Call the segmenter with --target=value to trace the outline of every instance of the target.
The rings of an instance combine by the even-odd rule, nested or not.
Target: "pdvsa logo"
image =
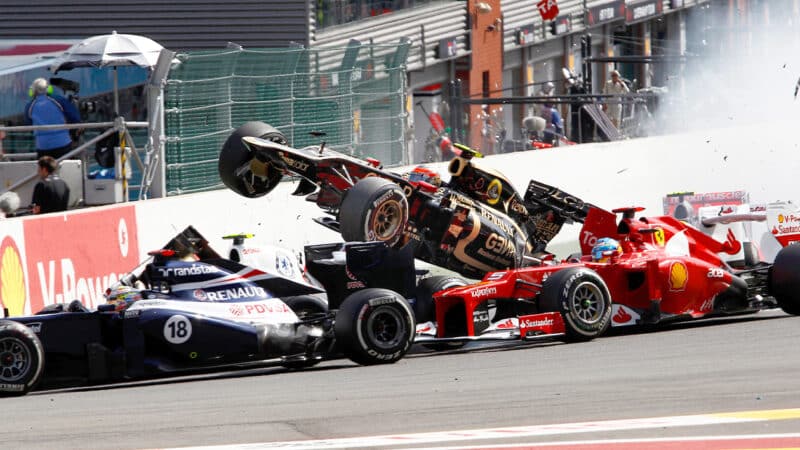
[[[26,287],[22,258],[17,246],[13,239],[7,235],[0,244],[0,303],[3,307],[8,308],[9,316],[18,316],[24,314],[24,308],[27,301]]]

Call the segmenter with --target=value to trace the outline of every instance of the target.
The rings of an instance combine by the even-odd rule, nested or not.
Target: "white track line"
[[[508,427],[440,432],[330,439],[223,445],[212,446],[186,447],[182,450],[231,450],[235,449],[258,450],[284,449],[299,450],[334,449],[346,449],[370,447],[384,448],[390,446],[432,444],[443,442],[457,442],[493,439],[516,439],[526,437],[617,431],[740,423],[788,419],[800,419],[800,409],[787,409],[785,410],[750,411],[727,413],[660,417],[653,418],[629,419],[515,427]]]
[[[662,438],[618,439],[594,440],[572,441],[554,441],[543,443],[510,444],[492,445],[492,447],[513,448],[522,448],[563,446],[568,447],[592,445],[647,443],[674,442],[700,442],[722,440],[720,441],[749,440],[790,439],[800,439],[800,433],[789,433],[787,434],[765,434],[743,435],[720,435],[698,436],[678,437],[670,438],[666,437]],[[488,445],[474,445],[476,446],[438,447],[426,447],[416,448],[413,450],[477,450],[486,449]]]

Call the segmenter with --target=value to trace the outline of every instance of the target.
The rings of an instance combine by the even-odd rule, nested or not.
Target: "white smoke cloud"
[[[751,9],[745,19],[738,10],[734,15],[734,22],[750,22],[749,26],[737,25],[729,27],[730,17],[718,4],[708,10],[709,16],[704,20],[694,20],[687,23],[687,35],[696,37],[686,45],[690,52],[697,52],[700,56],[690,57],[681,74],[670,86],[671,94],[657,112],[659,127],[663,132],[700,131],[712,128],[746,127],[761,124],[800,119],[800,99],[795,100],[794,95],[800,72],[800,54],[796,51],[800,46],[800,26],[791,22],[792,11],[766,11],[767,4]]]

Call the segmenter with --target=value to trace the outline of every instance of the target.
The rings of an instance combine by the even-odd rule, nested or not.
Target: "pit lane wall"
[[[219,253],[226,254],[231,242],[222,240],[223,235],[241,232],[255,233],[257,241],[281,245],[299,250],[306,244],[339,241],[339,235],[311,221],[322,214],[314,204],[290,195],[296,183],[282,183],[272,194],[258,199],[245,199],[226,190],[72,211],[67,213],[0,220],[0,303],[14,316],[35,312],[45,305],[78,299],[91,308],[103,301],[102,294],[107,286],[139,264],[150,250],[159,249],[173,236],[189,225],[195,226]],[[490,156],[476,163],[501,171],[523,192],[531,178],[560,187],[567,192],[606,209],[630,205],[644,206],[651,215],[661,214],[661,201],[664,193],[689,190],[697,192],[744,190],[749,192],[753,202],[794,199],[800,165],[797,140],[786,139],[789,124],[776,123],[769,127],[730,129],[699,133]],[[578,226],[567,226],[553,241],[550,250],[563,257],[578,249]],[[444,172],[444,163],[433,165]]]

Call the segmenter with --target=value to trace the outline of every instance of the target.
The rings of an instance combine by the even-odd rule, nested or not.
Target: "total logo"
[[[497,293],[496,287],[486,287],[474,289],[471,293],[471,298],[479,298],[488,296],[493,295]]]
[[[594,234],[589,231],[583,231],[581,238],[582,243],[592,247],[597,243],[598,238]]]

